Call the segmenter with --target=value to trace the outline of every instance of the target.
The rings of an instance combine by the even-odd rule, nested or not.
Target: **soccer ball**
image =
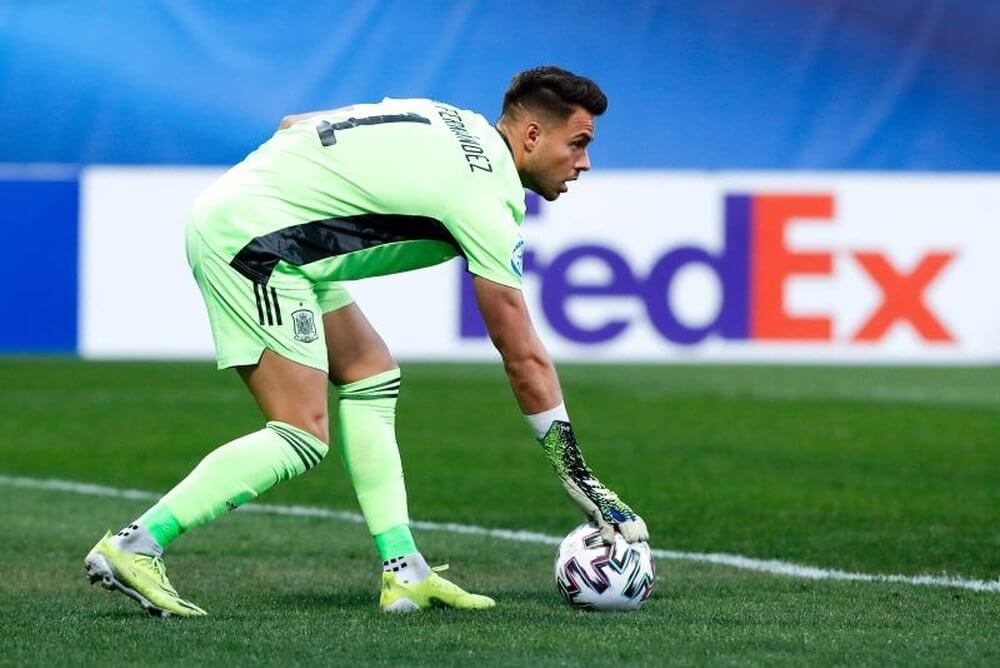
[[[634,610],[639,608],[652,592],[655,574],[655,569],[648,543],[642,542],[630,544],[616,531],[614,545],[605,545],[596,524],[588,523],[576,528],[561,542],[555,560],[555,577],[558,588],[568,603],[576,607],[594,610]]]

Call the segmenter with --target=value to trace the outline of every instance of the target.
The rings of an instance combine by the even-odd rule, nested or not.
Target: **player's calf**
[[[190,474],[141,516],[113,536],[108,533],[88,554],[85,563],[89,579],[133,598],[149,611],[188,616],[204,613],[178,597],[167,579],[161,558],[163,550],[181,534],[239,507],[278,483],[304,473],[317,465],[328,453],[328,446],[309,432],[285,423],[272,421],[263,429],[225,444],[206,456]]]

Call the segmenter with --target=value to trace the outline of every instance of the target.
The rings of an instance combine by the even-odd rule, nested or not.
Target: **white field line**
[[[875,582],[922,586],[958,588],[980,592],[1000,593],[1000,579],[987,581],[944,575],[914,575],[872,574],[829,569],[774,560],[757,559],[734,554],[685,552],[672,550],[652,549],[652,553],[656,558],[706,563],[776,575],[816,580]],[[134,489],[124,489],[71,481],[10,476],[0,474],[0,485],[12,487],[65,492],[104,497],[143,500],[156,500],[160,494]],[[557,546],[563,538],[536,532],[488,528],[471,525],[411,520],[411,526],[418,529],[486,537],[527,543]],[[253,503],[242,506],[241,511],[274,515],[331,519],[357,524],[365,524],[362,515],[355,512],[339,511],[316,507]]]

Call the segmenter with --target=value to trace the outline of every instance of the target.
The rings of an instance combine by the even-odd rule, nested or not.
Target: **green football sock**
[[[339,443],[345,467],[354,487],[362,511],[383,561],[417,551],[409,527],[406,493],[400,457],[395,435],[395,410],[400,384],[400,373],[397,368],[356,382],[339,386],[340,399],[338,415]]]
[[[204,458],[196,468],[135,522],[148,531],[160,547],[165,547],[182,533],[208,522],[256,497],[279,482],[300,475],[314,466],[328,453],[328,446],[310,433],[281,422],[270,421],[264,429],[239,438],[219,447]]]
[[[384,562],[395,558],[413,554],[418,551],[408,525],[402,524],[377,534],[373,536],[380,558]]]

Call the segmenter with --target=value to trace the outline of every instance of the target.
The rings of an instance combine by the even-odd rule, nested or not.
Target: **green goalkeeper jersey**
[[[358,105],[308,118],[280,131],[222,177],[197,200],[192,223],[206,243],[237,271],[256,283],[280,286],[305,277],[313,282],[350,280],[408,271],[463,255],[471,273],[511,287],[520,287],[522,243],[519,227],[524,215],[524,193],[510,151],[500,133],[481,115],[429,99],[386,99],[379,103]]]

